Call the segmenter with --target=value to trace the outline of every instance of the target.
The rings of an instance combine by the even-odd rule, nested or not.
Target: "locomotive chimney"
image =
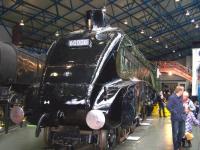
[[[91,10],[87,11],[86,16],[86,23],[88,30],[96,30],[96,29],[104,27],[109,26],[108,19],[108,17],[105,13],[105,12],[100,9],[95,9],[97,10]]]

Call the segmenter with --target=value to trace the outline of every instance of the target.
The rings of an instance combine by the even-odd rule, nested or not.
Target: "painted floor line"
[[[141,138],[140,137],[136,136],[130,136],[126,139],[132,141],[137,141]]]
[[[150,126],[152,124],[148,123],[140,123],[141,126]]]
[[[155,119],[149,118],[145,120],[149,121],[153,121]]]

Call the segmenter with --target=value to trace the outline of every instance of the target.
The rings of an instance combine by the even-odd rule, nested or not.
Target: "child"
[[[199,126],[200,128],[200,121],[198,121],[195,117],[193,113],[190,109],[190,107],[186,106],[185,109],[185,111],[187,115],[185,123],[185,135],[182,140],[182,144],[183,148],[185,145],[185,141],[187,141],[188,145],[188,147],[191,147],[192,146],[191,141],[192,137],[193,139],[192,130],[192,126],[195,125]]]

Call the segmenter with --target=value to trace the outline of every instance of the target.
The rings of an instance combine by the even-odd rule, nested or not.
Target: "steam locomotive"
[[[1,59],[0,66],[0,85],[4,86],[11,85],[19,85],[23,86],[32,84],[40,81],[40,79],[44,65],[45,57],[47,56],[43,55],[40,55],[35,53],[31,53],[23,49],[11,44],[3,42],[0,41],[0,61]]]
[[[1,117],[3,117],[2,121],[5,126],[5,131],[7,134],[9,124],[11,124],[9,115],[12,117],[16,111],[17,110],[22,112],[21,108],[24,104],[25,95],[29,92],[27,91],[30,90],[34,87],[39,85],[39,82],[42,75],[42,71],[44,67],[45,55],[41,55],[28,52],[25,50],[21,48],[19,48],[14,45],[0,41],[0,111]],[[19,120],[13,119],[15,120],[14,122],[19,124],[22,121],[18,119]],[[23,119],[23,115],[19,118]],[[8,112],[12,109],[11,113]]]
[[[47,143],[51,145],[58,145],[67,146],[75,145],[79,143],[86,143],[93,144],[100,149],[111,149],[124,135],[126,133],[132,130],[134,125],[138,123],[139,117],[145,118],[145,105],[150,102],[155,96],[155,67],[149,63],[139,51],[128,36],[121,30],[117,28],[113,28],[108,25],[104,12],[100,10],[93,10],[87,12],[87,30],[73,32],[59,39],[53,43],[47,54],[47,58],[39,88],[31,94],[27,95],[26,102],[25,111],[30,112],[27,118],[30,123],[37,125],[35,135],[38,137],[42,128],[44,128],[44,135]]]

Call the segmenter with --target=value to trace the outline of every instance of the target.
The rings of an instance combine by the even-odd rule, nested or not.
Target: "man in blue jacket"
[[[180,86],[177,86],[174,93],[168,98],[168,102],[167,107],[171,114],[172,131],[173,139],[174,150],[179,150],[179,149],[181,146],[181,141],[184,134],[185,129],[185,125],[186,113],[185,113],[183,104],[182,100],[182,96],[184,91],[184,87]]]

